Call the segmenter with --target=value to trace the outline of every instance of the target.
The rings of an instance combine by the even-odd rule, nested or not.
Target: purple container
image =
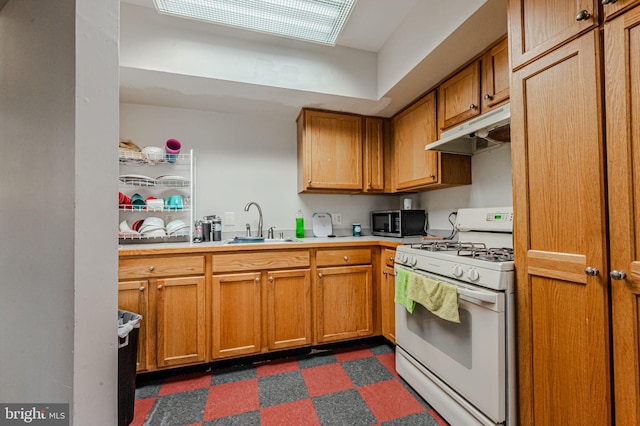
[[[178,154],[180,153],[181,145],[180,141],[176,139],[168,139],[166,142],[165,148],[167,161],[171,163],[175,163]]]

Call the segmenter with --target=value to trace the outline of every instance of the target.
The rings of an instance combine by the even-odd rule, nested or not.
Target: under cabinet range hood
[[[510,103],[504,105],[477,117],[442,133],[440,140],[426,145],[425,150],[437,151],[454,154],[472,155],[502,145],[503,143],[510,142]]]

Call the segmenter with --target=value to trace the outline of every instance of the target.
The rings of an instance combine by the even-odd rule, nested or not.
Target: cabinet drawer
[[[385,249],[383,253],[383,258],[386,265],[393,268],[394,267],[394,263],[395,255],[396,251],[394,250],[389,249]]]
[[[164,277],[194,275],[204,273],[204,256],[172,256],[170,257],[156,257],[129,259],[119,259],[119,268],[118,275],[120,280],[135,278],[145,278]]]
[[[371,264],[371,249],[342,249],[318,250],[316,256],[317,266],[337,266],[346,265],[367,264]]]
[[[237,253],[230,253],[214,254],[213,259],[213,273],[239,271],[259,270],[272,269],[307,267],[310,265],[310,258],[308,250],[289,250],[289,251]]]

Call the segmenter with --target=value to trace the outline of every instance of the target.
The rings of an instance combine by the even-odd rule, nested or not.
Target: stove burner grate
[[[456,251],[458,256],[465,257],[470,257],[476,259],[492,262],[505,262],[514,260],[513,248],[487,248],[484,243],[463,242],[441,241],[432,241],[428,242],[416,243],[411,245],[411,249],[416,249],[434,252],[449,251]]]

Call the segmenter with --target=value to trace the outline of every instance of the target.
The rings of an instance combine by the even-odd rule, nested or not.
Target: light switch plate
[[[331,213],[332,223],[334,225],[341,225],[342,223],[342,214],[340,213]]]
[[[235,213],[233,212],[225,212],[224,217],[225,217],[224,221],[224,225],[227,226],[234,226],[235,224]]]

